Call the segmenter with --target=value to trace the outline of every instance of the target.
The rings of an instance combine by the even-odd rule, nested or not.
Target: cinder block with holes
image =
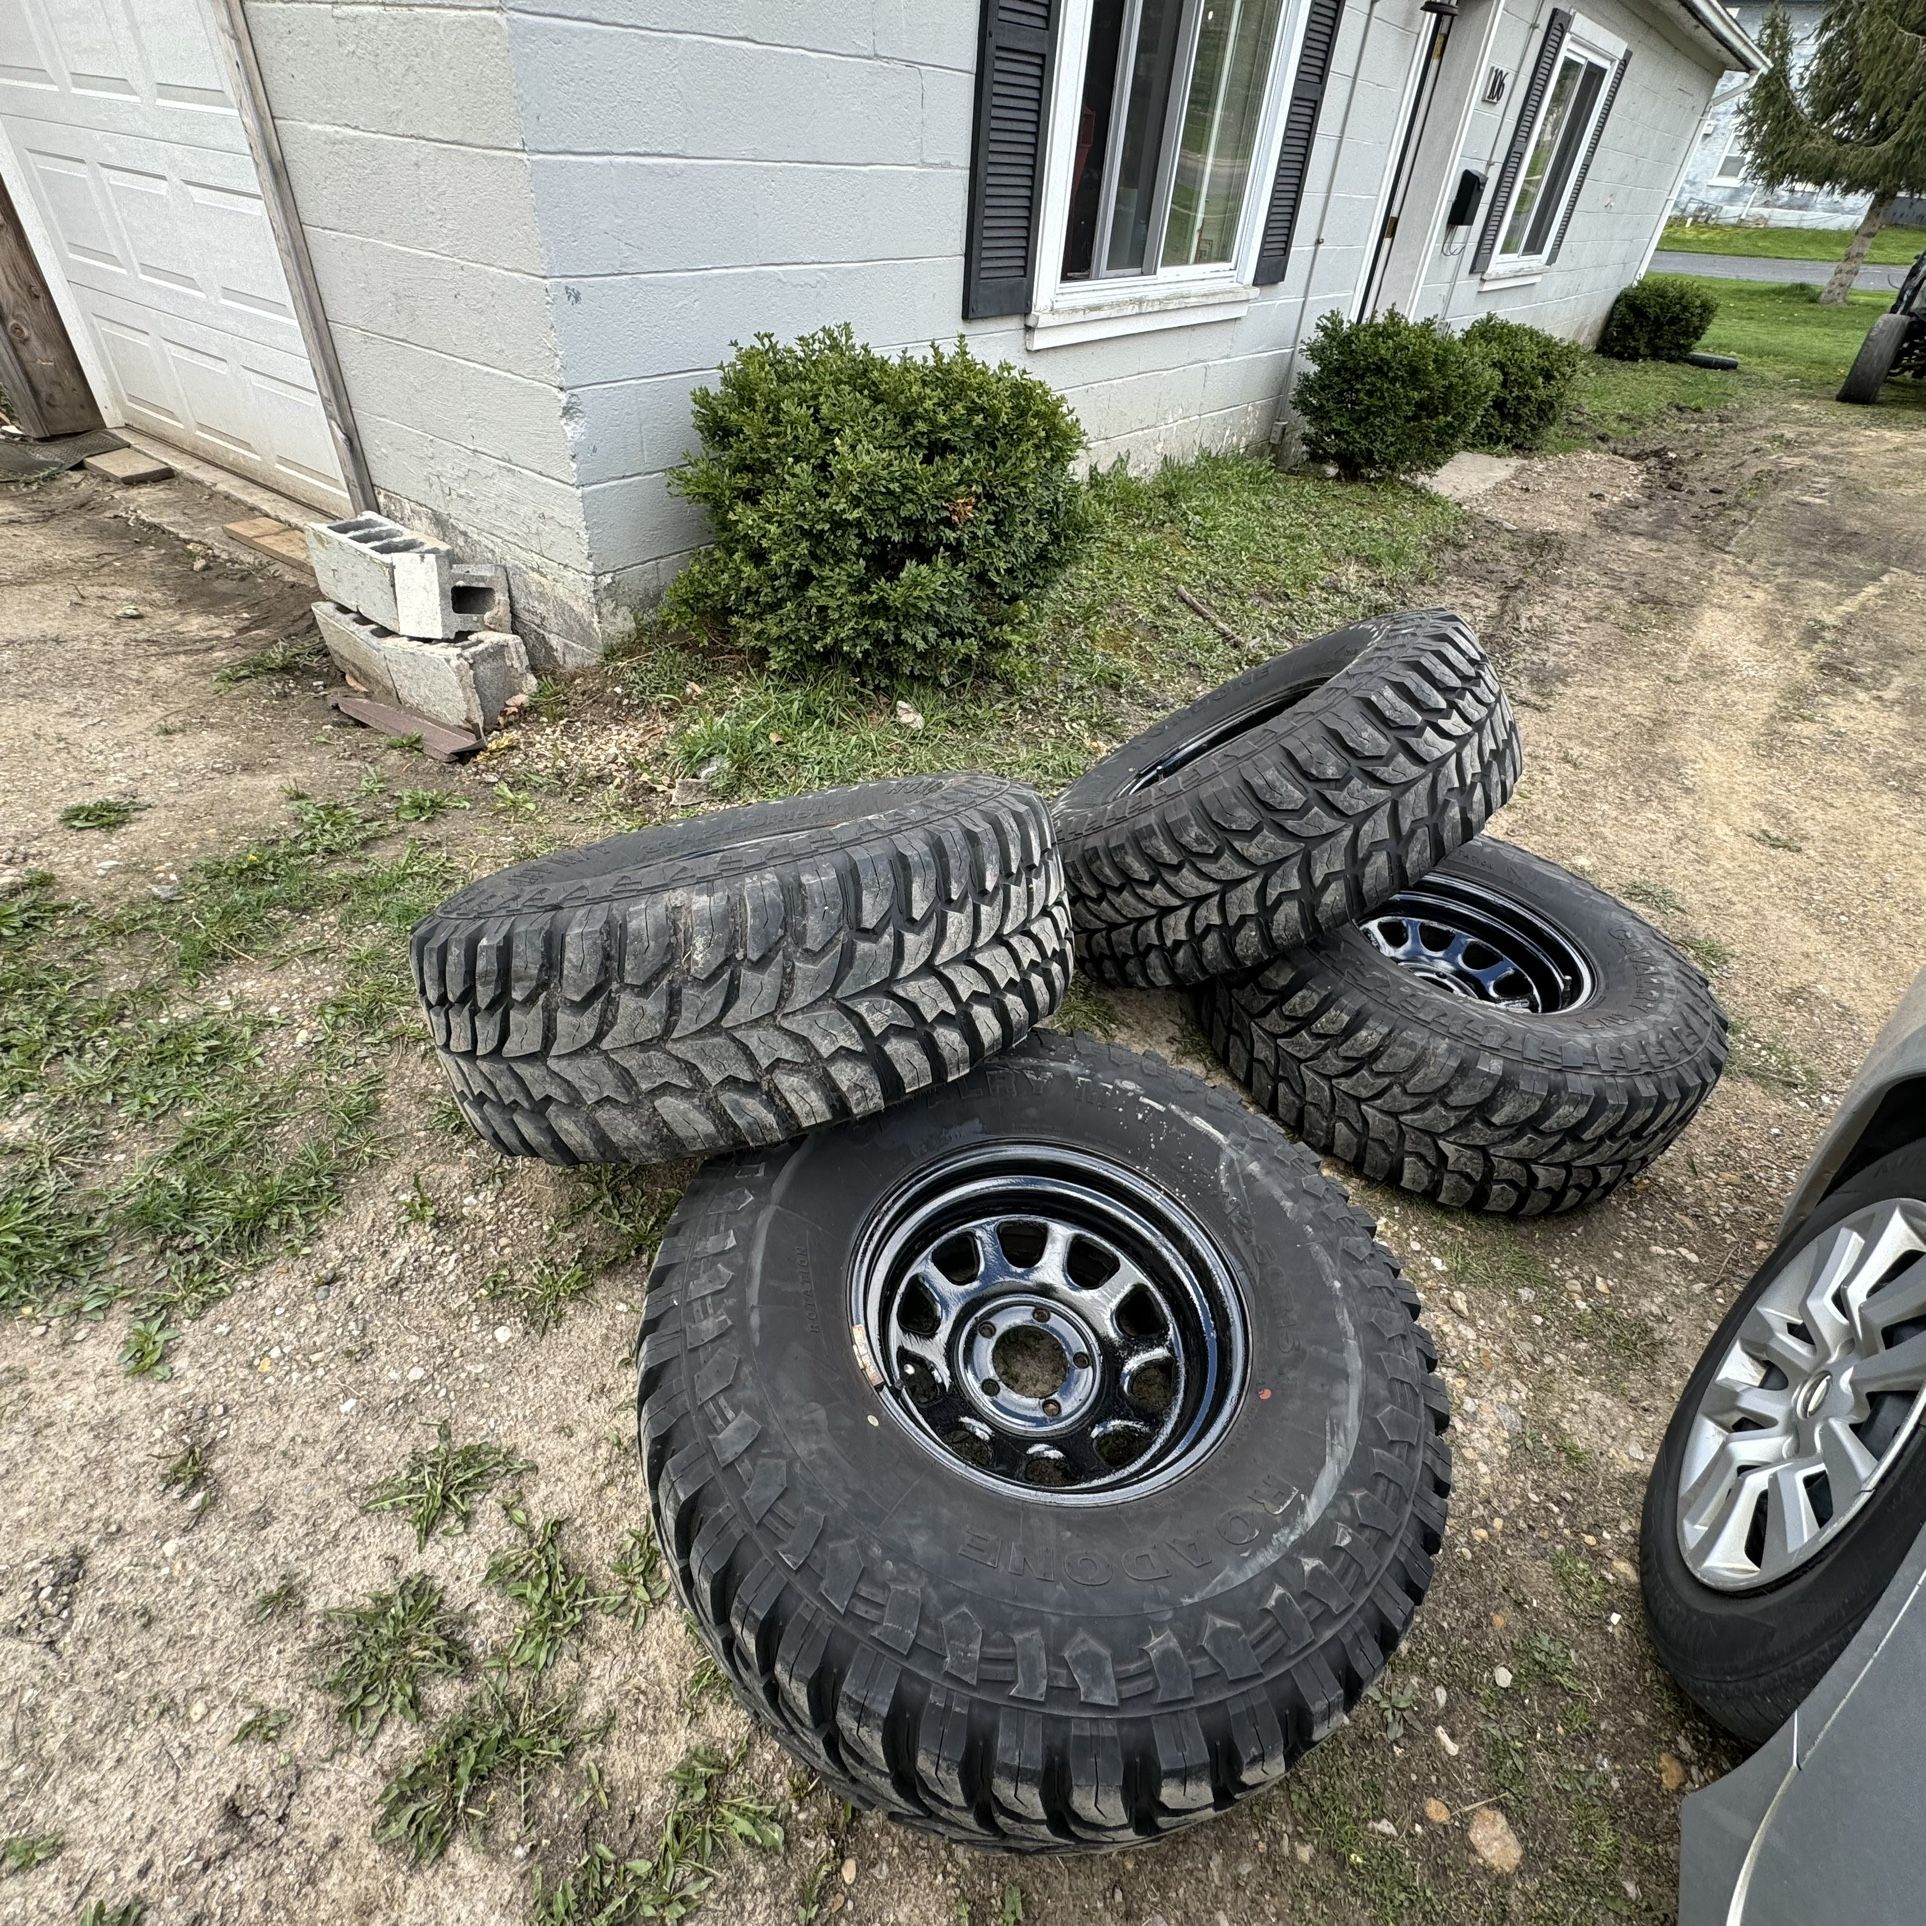
[[[490,565],[458,563],[445,545],[416,535],[382,515],[367,513],[336,522],[310,524],[306,536],[319,587],[335,603],[398,635],[444,641],[498,620],[504,628],[507,620],[505,572]]]
[[[444,641],[426,640],[396,633],[350,609],[320,601],[312,609],[327,652],[350,680],[370,694],[430,720],[487,734],[513,697],[533,691],[534,683],[523,644],[512,634],[481,630]]]

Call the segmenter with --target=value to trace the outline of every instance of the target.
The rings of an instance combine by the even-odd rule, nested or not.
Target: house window
[[[1735,184],[1743,181],[1747,162],[1747,153],[1743,142],[1735,142],[1727,151],[1712,178],[1715,184]]]
[[[1582,164],[1603,111],[1613,70],[1624,51],[1623,43],[1586,22],[1575,20],[1563,43],[1539,106],[1524,164],[1518,176],[1493,269],[1502,274],[1540,266],[1553,245],[1582,179]]]
[[[1259,230],[1277,161],[1287,34],[1295,13],[1285,0],[1067,0],[1045,177],[1045,220],[1035,298],[1040,323],[1074,326],[1088,339],[1091,313],[1132,308],[1140,317],[1177,306],[1249,295]]]

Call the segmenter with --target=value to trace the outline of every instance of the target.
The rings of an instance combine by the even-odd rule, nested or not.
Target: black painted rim
[[[1209,1236],[1180,1203],[1138,1175],[1088,1152],[1017,1142],[958,1153],[920,1171],[879,1207],[857,1241],[851,1273],[851,1323],[859,1362],[884,1409],[924,1448],[971,1481],[1051,1505],[1113,1502],[1161,1488],[1194,1468],[1220,1440],[1239,1407],[1244,1382],[1249,1330],[1240,1286]]]
[[[1571,935],[1537,909],[1499,891],[1435,873],[1391,898],[1358,925],[1380,954],[1438,992],[1519,1014],[1540,1016],[1576,1011],[1596,995],[1597,973],[1588,956]]]

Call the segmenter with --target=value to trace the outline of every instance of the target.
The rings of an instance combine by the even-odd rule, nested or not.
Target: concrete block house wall
[[[261,195],[282,192],[260,125],[278,138],[286,199],[313,266],[303,311],[340,371],[297,358],[291,317],[271,343],[314,420],[327,400],[384,513],[510,571],[516,618],[538,667],[590,660],[705,539],[705,523],[667,484],[691,439],[689,396],[741,340],[844,322],[885,350],[968,337],[978,354],[1028,369],[1066,396],[1086,429],[1091,461],[1147,467],[1208,448],[1263,445],[1284,423],[1305,340],[1322,314],[1400,310],[1459,323],[1496,310],[1587,340],[1649,253],[1716,82],[1758,58],[1717,0],[1457,0],[1228,0],[350,0],[11,0],[0,8],[0,163],[86,361],[113,345],[61,277],[62,257],[100,256],[123,165],[96,89],[102,19],[129,74],[128,132],[153,142],[179,48],[194,47],[202,96],[216,97],[215,43],[251,41],[259,85],[231,58],[228,112],[250,111]],[[1093,225],[1126,208],[1120,145],[1098,140],[1086,75],[1124,84],[1108,47],[1162,22],[1150,125],[1166,168],[1132,176],[1130,209],[1161,208],[1182,172],[1184,257],[1158,276],[1087,274]],[[1556,235],[1482,259],[1552,149]],[[1565,138],[1548,88],[1586,34],[1590,66]],[[1189,43],[1221,50],[1190,104],[1214,103],[1200,134],[1183,118]],[[205,201],[191,143],[176,151],[182,235]],[[1464,169],[1486,177],[1468,226],[1445,220]],[[340,502],[338,477],[288,483],[317,508]],[[123,222],[119,235],[135,286],[143,233]],[[227,268],[210,265],[203,307],[216,314]],[[255,177],[235,121],[232,165]]]

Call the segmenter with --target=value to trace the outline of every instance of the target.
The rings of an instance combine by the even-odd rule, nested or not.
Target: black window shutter
[[[974,146],[965,260],[963,317],[970,319],[1021,314],[1029,309],[1034,281],[1037,216],[1040,202],[1049,73],[1058,17],[1065,0],[982,0],[975,106]]]
[[[1531,145],[1542,104],[1573,16],[1566,10],[1554,9],[1522,102],[1513,137],[1488,205],[1485,220],[1471,263],[1473,273],[1482,273],[1489,267],[1502,234],[1515,187]]]
[[[1343,8],[1343,0],[1310,0],[1303,41],[1286,115],[1284,136],[1253,278],[1258,285],[1276,283],[1284,277],[1306,174]]]
[[[1590,167],[1597,151],[1631,57],[1629,49],[1621,57],[1610,81],[1590,138],[1579,164],[1567,203],[1547,258],[1548,263],[1556,261],[1573,218]]]

